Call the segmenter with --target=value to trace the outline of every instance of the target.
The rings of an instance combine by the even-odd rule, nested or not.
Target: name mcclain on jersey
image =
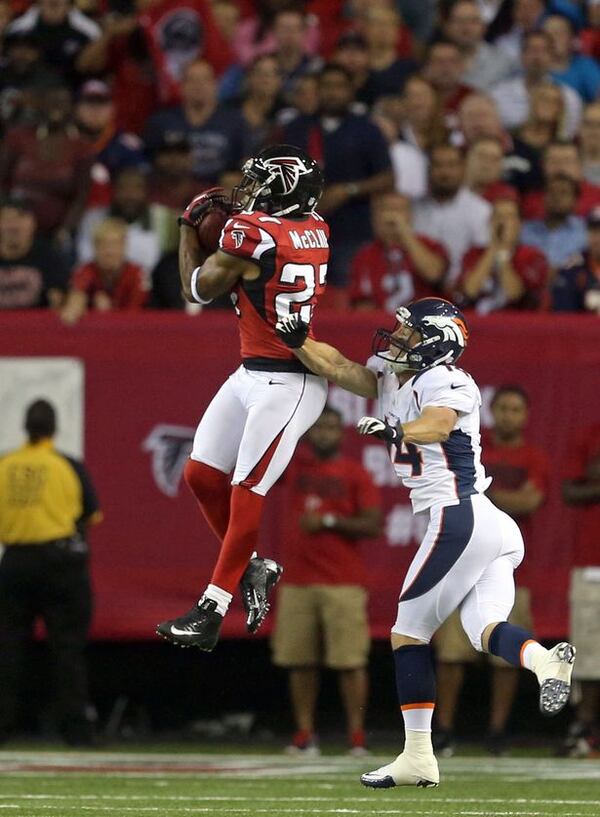
[[[297,249],[305,249],[326,248],[329,246],[326,233],[320,228],[315,230],[305,230],[301,233],[294,230],[288,230],[293,247]]]

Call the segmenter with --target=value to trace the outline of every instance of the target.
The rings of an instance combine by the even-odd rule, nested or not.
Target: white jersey
[[[390,446],[390,456],[397,475],[409,490],[414,512],[418,513],[438,504],[453,504],[458,500],[471,495],[485,492],[491,482],[491,478],[487,478],[481,462],[480,431],[480,417],[481,395],[473,377],[455,366],[440,365],[417,374],[401,386],[391,366],[379,358],[371,358],[369,368],[376,368],[378,379],[379,416],[393,426],[417,419],[425,407],[430,406],[451,408],[457,412],[457,421],[446,442],[426,444],[403,443]]]

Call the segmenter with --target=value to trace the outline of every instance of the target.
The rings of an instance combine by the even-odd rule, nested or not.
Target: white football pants
[[[473,647],[482,651],[481,635],[489,624],[506,620],[512,610],[515,594],[513,573],[522,560],[525,551],[522,536],[517,523],[482,494],[476,494],[451,505],[436,505],[429,509],[429,524],[423,540],[408,570],[400,596],[397,619],[392,629],[393,633],[410,636],[428,643],[437,629],[454,610],[459,608],[463,627]]]
[[[228,474],[233,472],[232,484],[244,486],[261,495],[265,495],[285,470],[290,461],[300,437],[314,424],[321,414],[327,398],[327,381],[315,375],[291,372],[250,371],[240,366],[221,387],[209,405],[196,430],[191,459],[204,463]]]

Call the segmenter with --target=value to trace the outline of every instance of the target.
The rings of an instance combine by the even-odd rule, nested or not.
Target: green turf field
[[[4,751],[0,753],[0,813],[17,817],[89,817],[163,815],[167,817],[207,814],[234,817],[306,815],[398,815],[405,817],[440,817],[444,815],[471,817],[544,817],[549,814],[564,817],[594,817],[600,814],[600,760],[578,761],[520,757],[498,759],[458,757],[441,762],[443,781],[437,789],[398,788],[385,791],[367,790],[358,784],[358,773],[390,760],[390,756],[369,758],[366,762],[337,756],[304,761],[263,754],[129,753],[46,751]]]

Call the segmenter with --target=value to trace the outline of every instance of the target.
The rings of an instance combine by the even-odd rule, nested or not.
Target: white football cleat
[[[543,715],[553,716],[562,710],[568,702],[571,688],[571,678],[576,652],[575,647],[567,642],[561,642],[551,649],[535,668],[540,687],[539,708]]]
[[[436,787],[439,783],[439,772],[437,760],[433,754],[429,755],[410,756],[403,752],[391,763],[373,771],[363,774],[360,779],[364,786],[375,788],[387,788],[405,785],[415,785],[419,787]]]

